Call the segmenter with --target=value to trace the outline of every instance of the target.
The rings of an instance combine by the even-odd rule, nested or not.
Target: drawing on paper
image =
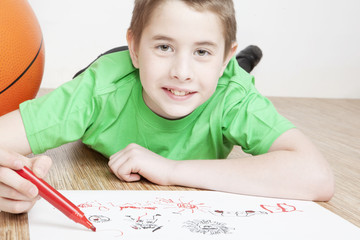
[[[212,235],[227,234],[231,234],[231,230],[235,230],[236,229],[227,227],[226,223],[223,223],[211,220],[189,220],[184,223],[183,227],[188,229],[189,230],[194,233],[208,234]]]
[[[310,202],[283,199],[261,198],[204,191],[195,192],[189,191],[176,191],[172,192],[160,191],[63,191],[84,213],[97,229],[96,233],[87,230],[68,219],[60,212],[49,205],[45,200],[41,199],[29,213],[30,239],[42,240],[50,234],[53,240],[57,240],[80,238],[91,240],[105,239],[109,240],[116,239],[167,239],[171,236],[180,239],[207,239],[211,236],[230,239],[244,239],[255,234],[260,238],[267,238],[268,234],[282,234],[285,228],[288,233],[297,232],[296,237],[284,234],[280,239],[309,239],[306,232],[298,232],[298,225],[305,229],[310,229],[307,233],[322,233],[321,237],[330,230],[335,230],[342,223],[334,224],[332,228],[327,228],[317,225],[321,218],[315,213],[321,211],[321,207]],[[49,210],[53,217],[49,219]],[[280,219],[281,225],[277,224]]]
[[[153,200],[127,202],[101,201],[97,200],[84,202],[77,206],[86,210],[94,210],[100,212],[120,212],[125,214],[123,219],[131,223],[128,227],[137,231],[143,230],[149,232],[156,232],[164,228],[164,224],[159,223],[159,219],[165,217],[157,212],[167,212],[167,217],[173,215],[174,220],[185,216],[193,216],[199,214],[209,214],[214,217],[229,218],[238,218],[262,216],[277,213],[287,213],[299,211],[295,206],[286,203],[264,204],[259,204],[253,209],[231,209],[227,210],[223,209],[218,209],[212,210],[210,205],[203,202],[198,202],[193,199],[186,199],[181,197],[176,200],[172,198],[156,198]],[[236,229],[232,227],[228,227],[228,223],[209,219],[202,219],[198,220],[188,220],[183,223],[182,227],[193,233],[199,233],[203,235],[211,235],[230,234]],[[90,215],[89,220],[96,223],[102,223],[110,221],[109,217],[102,215]],[[171,224],[170,219],[165,224]],[[124,225],[120,223],[118,225]]]
[[[89,221],[96,223],[102,223],[110,221],[110,218],[102,215],[92,215],[88,217]]]
[[[128,202],[119,204],[114,202],[99,202],[98,200],[85,202],[77,205],[80,209],[95,209],[102,212],[105,212],[117,209],[121,211],[128,209],[145,210],[155,210],[160,208],[169,209],[173,209],[175,213],[180,213],[188,211],[194,213],[198,211],[202,212],[206,212],[209,208],[212,208],[204,203],[198,203],[193,200],[187,201],[183,200],[180,198],[177,200],[161,198],[157,198],[153,201],[139,202]]]
[[[279,203],[275,205],[264,205],[262,204],[259,206],[270,213],[284,213],[289,212],[300,211],[295,206],[289,205],[285,203]]]
[[[178,213],[182,212],[186,210],[190,210],[192,214],[193,213],[198,210],[202,211],[201,207],[205,206],[204,205],[204,203],[194,204],[194,200],[188,201],[189,202],[184,202],[180,199],[179,198],[179,203],[177,203],[177,207],[181,210],[178,211]]]
[[[146,214],[142,216],[139,216],[135,218],[129,215],[127,215],[125,216],[133,222],[133,226],[132,224],[131,227],[136,230],[147,229],[153,230],[151,231],[154,232],[162,228],[162,226],[159,226],[156,222],[158,221],[158,217],[162,216],[160,214],[156,214],[151,216],[147,216],[147,214]]]
[[[176,208],[178,210],[173,213],[181,213],[185,211],[191,211],[189,212],[194,213],[197,211],[202,211],[204,212],[206,208],[210,208],[203,203],[194,203],[194,200],[189,201],[185,201],[185,202],[181,199],[178,200],[178,202],[175,202],[170,199],[169,200],[170,202],[168,203],[174,203],[168,207]]]
[[[153,203],[155,204],[166,209],[174,209],[173,213],[178,214],[180,214],[184,212],[189,212],[194,213],[198,211],[203,212],[207,212],[205,211],[211,207],[209,206],[208,206],[204,203],[200,203],[196,202],[193,200],[187,201],[180,198],[177,200],[162,198],[157,198],[157,200]]]
[[[217,216],[228,217],[249,217],[257,215],[269,214],[267,212],[261,211],[248,210],[242,211],[230,211],[218,210],[214,210],[216,211],[212,211],[211,213]]]

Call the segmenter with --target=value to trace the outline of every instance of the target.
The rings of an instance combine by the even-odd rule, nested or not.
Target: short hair
[[[236,35],[237,27],[235,14],[234,5],[232,0],[180,0],[189,6],[197,11],[203,11],[207,10],[212,12],[219,17],[223,27],[223,33],[225,41],[225,47],[224,51],[226,57],[226,53],[230,50],[232,43],[236,42]],[[136,47],[139,43],[142,35],[143,30],[147,25],[152,14],[159,4],[168,0],[135,0],[134,8],[132,17],[129,29],[132,33]]]

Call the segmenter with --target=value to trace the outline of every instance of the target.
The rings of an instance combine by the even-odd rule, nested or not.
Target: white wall
[[[250,44],[256,44],[263,50],[264,56],[261,62],[253,72],[256,79],[256,86],[264,95],[271,96],[316,97],[333,98],[360,98],[360,0],[234,0],[237,12],[238,28],[238,41],[241,49]],[[89,63],[102,52],[117,46],[126,45],[125,33],[130,22],[133,0],[29,0],[39,20],[45,40],[46,60],[45,71],[42,84],[42,88],[54,88],[71,79],[74,74]]]

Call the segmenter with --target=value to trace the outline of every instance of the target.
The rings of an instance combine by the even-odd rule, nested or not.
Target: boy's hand
[[[113,173],[121,180],[130,182],[140,180],[141,176],[154,183],[161,185],[170,185],[170,177],[177,161],[167,159],[163,157],[152,152],[151,151],[136,144],[129,144],[127,147],[111,156],[108,164]]]
[[[47,173],[52,163],[50,158],[45,156],[40,156],[29,159],[19,154],[0,149],[0,211],[3,211],[11,213],[21,213],[26,212],[32,208],[38,198],[38,188],[29,181],[23,178],[14,171],[22,169],[26,164],[39,178],[43,178]]]

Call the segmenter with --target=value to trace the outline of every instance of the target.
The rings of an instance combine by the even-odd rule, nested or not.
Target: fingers
[[[131,157],[131,154],[128,153],[138,146],[134,144],[130,144],[129,146],[111,156],[108,164],[111,170],[120,180],[130,182],[134,181],[138,181],[142,178],[141,177],[139,173],[138,175],[139,169],[136,168],[136,164]]]
[[[119,151],[111,156],[110,156],[108,164],[111,170],[120,180],[125,180],[118,174],[118,170],[124,163],[124,162],[128,160],[128,157],[126,156],[127,148],[129,147],[127,147],[120,151]]]
[[[142,178],[141,177],[138,173],[139,171],[139,169],[134,168],[134,166],[131,161],[126,161],[118,167],[114,172],[117,177],[122,180],[125,181],[129,182],[138,181]]]
[[[110,157],[109,165],[111,165],[115,162],[124,157],[126,155],[130,155],[135,153],[133,152],[136,152],[144,148],[139,145],[135,144],[136,143],[132,143],[130,144],[122,150],[119,151],[111,156]]]
[[[0,206],[2,206],[1,210],[5,212],[14,213],[14,214],[23,213],[29,211],[33,206],[36,202],[36,199],[31,201],[20,201],[3,198],[0,198]]]
[[[14,170],[19,170],[23,168],[29,159],[17,153],[8,151],[0,148],[0,211],[3,211],[13,213],[21,213],[27,211],[35,204],[36,198],[38,194],[38,190],[35,185],[18,175]]]
[[[111,156],[110,156],[108,165],[111,166],[113,165],[121,159],[122,159],[122,158],[127,150],[127,148],[122,149],[124,150],[119,151]]]
[[[17,153],[8,151],[0,148],[0,211],[3,211],[11,213],[20,213],[25,212],[31,209],[39,197],[37,187],[29,181],[20,176],[15,170],[20,170],[26,165],[40,178],[45,177],[49,170],[52,164],[52,162],[50,158],[46,156],[39,156],[29,159]]]
[[[20,213],[28,211],[34,205],[38,195],[38,190],[35,185],[23,178],[10,168],[0,167],[0,210],[11,213]]]
[[[23,195],[29,199],[31,199],[35,198],[38,194],[38,190],[34,184],[33,184],[29,181],[23,178],[15,172],[12,170],[8,168],[0,167],[0,183],[6,185],[16,191]],[[0,191],[1,195],[2,198],[3,196],[3,192]]]
[[[0,187],[1,197],[4,198],[15,200],[25,201],[29,201],[30,200],[29,197],[23,194],[8,186],[2,183],[0,183]]]
[[[119,161],[113,161],[109,166],[112,171],[120,180],[130,182],[134,181],[138,181],[142,178],[141,177],[138,173],[137,175],[137,170],[133,168],[131,161],[128,159],[124,157],[123,159],[116,159]]]
[[[21,155],[14,152],[10,152],[0,148],[0,166],[7,167],[16,170],[23,168],[27,158]]]

